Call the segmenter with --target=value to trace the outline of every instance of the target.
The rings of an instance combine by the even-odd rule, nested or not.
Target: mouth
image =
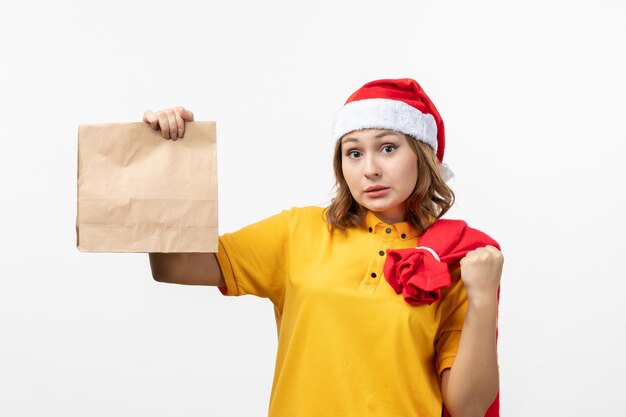
[[[390,187],[387,187],[378,185],[376,186],[371,186],[365,189],[366,194],[367,193],[370,192],[374,192],[388,189]]]

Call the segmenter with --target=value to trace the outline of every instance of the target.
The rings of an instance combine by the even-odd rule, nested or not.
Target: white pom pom
[[[444,181],[444,182],[448,183],[451,180],[455,178],[454,172],[451,169],[448,165],[444,163],[440,163],[439,166],[439,171]]]

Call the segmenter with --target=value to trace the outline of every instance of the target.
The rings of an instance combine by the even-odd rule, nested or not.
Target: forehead
[[[350,139],[362,140],[365,139],[379,139],[388,136],[404,137],[404,134],[393,130],[385,129],[362,129],[358,130],[355,130],[342,136],[341,140],[344,142]]]
[[[372,128],[363,129],[347,133],[341,139],[341,144],[348,143],[355,143],[363,141],[377,140],[381,140],[385,138],[389,139],[394,137],[400,139],[404,138],[406,136],[404,134],[391,130],[386,129]]]

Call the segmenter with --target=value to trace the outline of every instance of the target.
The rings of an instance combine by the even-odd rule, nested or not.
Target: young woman
[[[268,416],[401,416],[438,417],[444,414],[456,417],[499,415],[499,378],[496,347],[499,288],[503,259],[497,242],[461,221],[440,219],[454,203],[454,193],[445,183],[453,174],[443,161],[445,139],[443,122],[437,110],[420,85],[412,79],[373,80],[354,92],[336,115],[333,123],[334,159],[337,193],[329,207],[295,207],[233,232],[220,236],[217,254],[149,254],[153,277],[161,282],[218,286],[221,293],[230,297],[248,294],[269,298],[273,304],[278,328],[278,349]],[[183,138],[185,121],[193,121],[193,114],[181,106],[156,112],[146,111],[143,119],[167,139]]]

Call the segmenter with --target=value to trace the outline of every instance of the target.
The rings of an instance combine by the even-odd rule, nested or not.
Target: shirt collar
[[[367,210],[366,221],[365,221],[367,230],[372,233],[383,232],[388,228],[395,229],[397,232],[397,236],[403,239],[412,239],[418,237],[418,233],[417,229],[413,227],[411,223],[407,221],[392,223],[394,224],[387,224],[377,217],[371,210]],[[431,225],[434,217],[430,215]]]

